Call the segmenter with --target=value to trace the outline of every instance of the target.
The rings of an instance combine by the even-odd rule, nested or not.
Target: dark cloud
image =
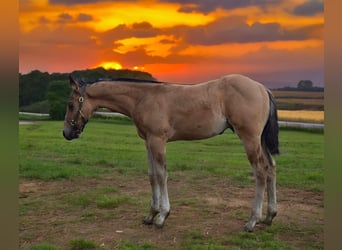
[[[290,32],[288,32],[294,39],[295,40],[300,39],[298,38],[303,37],[303,39],[323,39],[324,24],[312,24],[314,25],[309,25],[298,28]]]
[[[217,45],[229,43],[245,43],[269,41],[281,41],[315,39],[323,39],[323,24],[317,24],[308,26],[304,26],[290,30],[280,24],[275,22],[271,23],[261,23],[257,22],[251,25],[246,24],[246,18],[242,16],[231,16],[216,20],[206,25],[202,25],[193,27],[183,25],[167,28],[158,28],[154,27],[148,22],[135,23],[131,25],[121,24],[110,30],[97,35],[104,45],[112,47],[114,44],[119,45],[116,41],[127,38],[135,37],[142,38],[153,37],[159,35],[171,35],[175,37],[177,41],[166,39],[159,42],[166,44],[169,43],[175,43],[171,51],[176,52],[190,44],[199,45]]]
[[[58,5],[58,4],[69,5],[86,4],[102,2],[113,2],[115,1],[108,0],[102,1],[104,0],[49,0],[49,4],[53,4]],[[134,2],[138,0],[136,0],[124,0],[127,2]]]
[[[319,13],[323,13],[324,9],[324,5],[323,0],[308,0],[302,4],[297,6],[293,9],[293,14],[300,16],[310,16],[315,15]]]
[[[153,26],[148,22],[142,22],[138,23],[133,23],[132,26],[133,29],[147,30],[153,28]]]
[[[199,12],[208,13],[214,11],[219,8],[224,9],[233,9],[246,7],[253,6],[259,7],[263,9],[267,8],[270,5],[278,4],[284,0],[257,0],[259,1],[251,0],[225,0],[227,1],[219,0],[197,0],[199,1],[191,0],[160,0],[160,2],[167,2],[183,4],[179,11],[184,12]]]
[[[78,21],[83,22],[92,21],[93,19],[94,18],[90,15],[84,13],[80,13],[77,18]]]
[[[93,17],[91,15],[83,13],[78,14],[78,15],[76,18],[69,14],[64,12],[64,13],[59,14],[57,19],[56,22],[62,24],[76,22],[85,22],[92,21],[93,19]],[[49,23],[52,21],[44,16],[41,16],[39,19],[39,23],[44,24]]]
[[[39,23],[44,25],[45,24],[50,23],[50,20],[44,16],[41,16],[39,19]]]
[[[24,41],[29,44],[33,44],[41,46],[54,46],[58,47],[60,45],[65,45],[69,47],[78,47],[95,46],[94,41],[90,38],[93,34],[92,30],[87,28],[73,27],[62,25],[55,29],[51,29],[46,26],[42,25],[26,33],[22,33],[20,39]]]
[[[168,39],[163,39],[159,41],[160,43],[165,44],[175,44],[176,42],[176,41]]]
[[[100,34],[101,39],[104,43],[111,44],[116,41],[119,40],[132,37],[143,38],[156,36],[156,35],[160,34],[161,30],[153,27],[150,23],[146,22],[143,22],[139,23],[134,23],[131,25],[121,24],[112,29]]]
[[[323,60],[324,62],[324,51],[323,46],[316,48],[310,47],[297,50],[273,50],[265,46],[260,49],[260,50],[246,54],[240,57],[234,59],[232,63],[241,63],[247,65],[251,65],[251,69],[255,65],[259,65],[266,69],[269,68],[269,71],[261,72],[248,72],[254,75],[256,79],[261,78],[269,86],[275,87],[277,85],[282,85],[281,83],[286,84],[282,86],[294,86],[302,79],[312,79],[316,84],[321,85],[324,81],[323,73],[324,67]],[[277,75],[278,73],[278,77],[274,77]]]
[[[185,12],[197,12],[208,13],[214,11],[219,8],[224,9],[233,9],[254,6],[264,9],[271,5],[278,4],[286,0],[257,0],[259,1],[251,0],[157,0],[160,2],[177,3],[183,6],[178,11]],[[57,4],[70,5],[85,4],[103,2],[114,2],[116,1],[107,0],[103,1],[99,0],[49,0],[49,3],[57,5]],[[127,0],[124,2],[136,2],[139,0]]]
[[[268,41],[291,40],[300,40],[314,38],[322,38],[323,28],[323,24],[302,27],[294,30],[289,30],[277,23],[261,23],[257,22],[250,26],[245,21],[243,17],[224,17],[206,25],[194,27],[182,26],[178,26],[170,29],[170,32],[180,36],[188,42],[192,44],[209,45],[215,45],[227,43],[240,43],[257,42]]]
[[[146,49],[140,48],[139,49],[125,53],[126,54],[121,54],[114,52],[110,54],[123,65],[139,65],[153,63],[159,63],[166,62],[165,58],[159,56],[155,56],[147,55],[147,54],[145,50]]]
[[[94,3],[98,2],[102,2],[104,1],[96,0],[71,0],[73,1],[67,0],[49,0],[49,3],[52,4],[61,4],[70,5],[81,4]]]
[[[73,20],[72,16],[70,14],[66,13],[60,13],[62,14],[58,15],[58,22],[64,22],[62,23],[66,22],[69,22]]]

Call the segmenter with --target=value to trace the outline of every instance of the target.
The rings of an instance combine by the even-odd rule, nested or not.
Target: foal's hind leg
[[[248,221],[245,225],[245,231],[249,231],[249,232],[253,231],[254,226],[260,221],[262,216],[263,202],[266,183],[267,173],[267,165],[265,164],[265,160],[263,156],[260,140],[259,138],[253,138],[255,139],[248,138],[248,140],[243,140],[247,155],[250,162],[252,166],[255,179],[256,186],[255,191],[253,206],[250,219]]]
[[[269,225],[273,224],[272,223],[273,218],[277,215],[277,209],[276,188],[276,165],[274,160],[269,152],[266,153],[268,165],[267,174],[267,187],[268,203],[268,207],[266,219],[264,221],[265,224]]]

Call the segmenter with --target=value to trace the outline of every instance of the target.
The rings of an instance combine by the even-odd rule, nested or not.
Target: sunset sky
[[[324,86],[324,74],[323,70],[324,48],[323,31],[324,25],[323,0],[181,0],[143,0],[113,1],[83,0],[19,0],[19,22],[20,26],[19,67],[20,73],[27,73],[36,69],[49,72],[70,72],[74,70],[86,69],[102,66],[118,69],[123,68],[147,71],[159,80],[180,83],[199,83],[231,73],[245,74],[271,87],[282,86],[294,86],[301,80],[312,80],[315,86]]]

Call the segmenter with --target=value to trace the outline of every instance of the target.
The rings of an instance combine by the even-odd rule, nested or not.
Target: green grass
[[[70,241],[70,250],[93,250],[97,248],[95,243],[91,241],[83,239],[75,239]]]
[[[53,180],[62,185],[75,181],[87,183],[89,179],[93,182],[114,173],[119,173],[121,178],[147,177],[147,162],[144,142],[137,135],[136,129],[127,118],[116,119],[110,118],[103,119],[97,118],[90,121],[80,139],[68,141],[62,137],[63,121],[40,121],[35,124],[19,125],[19,175],[27,179],[35,179],[43,182]],[[210,176],[218,177],[237,186],[254,186],[251,170],[242,145],[237,136],[229,130],[222,135],[204,141],[181,141],[169,143],[167,147],[167,157],[169,180],[185,178],[183,181],[204,182],[212,186]],[[51,211],[62,211],[67,213],[76,209],[80,210],[79,220],[85,223],[91,223],[101,219],[112,220],[129,206],[144,206],[149,203],[150,193],[132,196],[122,193],[120,184],[115,182],[108,186],[93,186],[87,188],[80,184],[80,189],[70,193],[56,193],[53,189],[43,197],[21,199],[19,212],[21,216],[33,216]],[[320,192],[324,191],[323,163],[324,139],[323,133],[299,130],[280,129],[280,155],[275,158],[277,162],[277,186]],[[234,235],[211,236],[195,229],[189,230],[178,240],[180,249],[228,249],[265,249],[294,249],[291,241],[296,241],[296,246],[301,246],[305,249],[322,249],[323,243],[311,238],[322,233],[319,224],[311,226],[299,225],[293,222],[285,223],[278,220],[275,224],[263,230],[250,234],[242,232]],[[178,207],[183,206],[215,213],[215,209],[196,197],[173,199],[173,206]],[[128,240],[116,241],[116,249],[161,249],[142,238],[138,241]],[[108,249],[87,239],[74,239],[69,242],[69,249]],[[42,243],[34,245],[26,249],[47,250],[60,249],[53,245]],[[230,216],[244,218],[248,216],[243,210],[230,211]],[[283,234],[290,238],[282,239]]]
[[[137,135],[135,127],[128,120],[96,119],[89,122],[81,138],[70,141],[65,140],[62,135],[63,122],[44,121],[19,127],[19,172],[22,177],[42,179],[44,180],[69,178],[78,176],[98,178],[114,169],[123,174],[147,174],[147,162],[144,142]],[[252,185],[250,178],[251,168],[245,154],[242,144],[236,135],[227,130],[224,134],[207,140],[197,141],[180,141],[169,143],[167,147],[167,163],[169,172],[180,171],[225,176],[238,185]],[[275,157],[277,163],[278,185],[310,190],[323,191],[324,180],[323,175],[323,161],[324,137],[322,133],[315,133],[285,129],[280,130],[280,147],[281,155]]]
[[[19,144],[20,148],[19,152],[20,160],[19,167],[21,176],[30,178],[49,179],[69,178],[74,176],[93,177],[97,177],[101,174],[106,173],[107,168],[116,168],[120,171],[139,171],[136,167],[138,162],[144,161],[145,156],[143,142],[136,137],[135,127],[116,124],[115,126],[106,122],[90,122],[90,123],[81,139],[70,141],[66,141],[62,135],[63,122],[52,122],[50,121],[20,126],[19,135]],[[145,171],[144,166],[141,166],[140,171]],[[117,131],[122,131],[121,136]],[[96,144],[91,142],[97,141]]]
[[[155,247],[152,245],[148,243],[138,244],[133,243],[129,241],[121,241],[116,248],[116,249],[121,250],[159,250],[160,248]]]
[[[287,244],[279,240],[275,237],[276,233],[279,233],[280,229],[273,229],[269,230],[268,228],[263,231],[257,232],[252,234],[250,233],[242,232],[236,235],[230,236],[224,236],[219,240],[215,240],[210,236],[204,234],[198,231],[190,231],[186,234],[182,240],[182,249],[214,250],[221,250],[227,249],[227,245],[229,245],[229,249],[239,250],[242,249],[285,249],[289,250],[294,248]]]
[[[29,250],[62,250],[62,249],[56,246],[46,243],[42,243],[40,244],[34,245],[26,249]]]
[[[18,119],[21,121],[49,121],[51,120],[49,116],[39,116],[28,114],[19,114]]]
[[[316,191],[323,191],[324,187],[323,162],[324,139],[322,134],[297,131],[280,131],[281,155],[276,157],[277,165],[277,180],[279,185]]]
[[[82,239],[74,239],[70,241],[70,250],[88,250],[101,249],[93,242],[88,240]],[[32,246],[26,250],[60,250],[62,249],[58,247],[50,244],[48,244],[42,243],[44,244],[39,244]]]
[[[100,197],[99,197],[97,201],[96,202],[97,207],[100,208],[114,208],[130,200],[130,197],[125,195],[117,196],[112,196],[104,195]]]

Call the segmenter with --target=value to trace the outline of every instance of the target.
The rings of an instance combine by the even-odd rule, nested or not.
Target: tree
[[[36,102],[42,101],[46,99],[46,92],[48,85],[49,80],[50,82],[49,74],[45,72],[44,73],[37,70],[35,70],[25,75],[19,75],[19,106],[22,106],[29,105]]]
[[[297,86],[298,89],[309,89],[313,88],[313,84],[311,80],[303,80],[299,81],[299,82]]]
[[[41,72],[38,70],[34,70],[27,74],[19,74],[19,106],[20,108],[44,101],[48,99],[47,93],[50,87],[53,95],[49,97],[52,98],[49,102],[51,102],[50,106],[54,109],[55,108],[57,109],[51,112],[55,118],[55,112],[60,109],[56,107],[58,98],[54,96],[54,92],[58,92],[54,85],[59,83],[52,83],[52,82],[56,81],[56,82],[60,81],[59,85],[62,93],[65,86],[61,81],[66,82],[68,81],[68,77],[70,73],[54,73],[50,74],[47,72]],[[100,67],[95,69],[80,70],[71,72],[74,77],[81,79],[87,82],[92,82],[98,79],[111,79],[126,78],[151,81],[157,80],[150,74],[146,72],[136,71],[132,71],[127,69],[119,70],[106,70]],[[56,118],[62,116],[59,113]],[[53,84],[49,87],[49,83]]]
[[[49,114],[51,119],[56,120],[63,120],[65,115],[66,109],[66,105],[69,94],[70,96],[71,89],[69,84],[68,81],[64,81],[59,80],[55,81],[51,81],[49,84],[47,95],[49,104]]]

